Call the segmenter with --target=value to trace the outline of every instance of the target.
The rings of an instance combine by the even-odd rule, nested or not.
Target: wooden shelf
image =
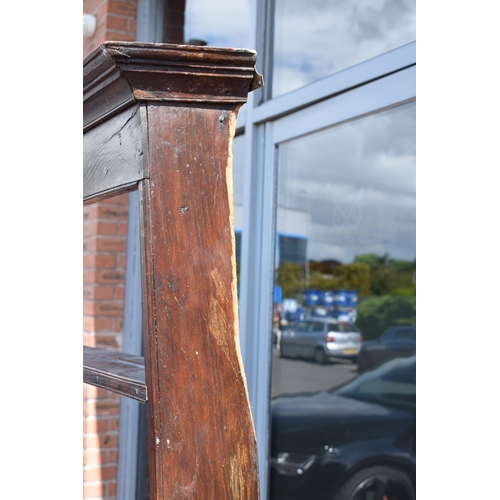
[[[83,382],[98,387],[103,388],[143,403],[147,402],[147,390],[145,378],[144,358],[128,354],[83,346]]]

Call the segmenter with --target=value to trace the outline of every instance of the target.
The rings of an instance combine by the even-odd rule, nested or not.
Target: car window
[[[394,339],[394,338],[396,331],[393,329],[387,329],[382,335],[382,339],[385,340],[390,340]]]
[[[366,373],[358,377],[337,390],[338,394],[355,399],[392,405],[396,405],[415,408],[416,404],[416,358],[414,356],[407,358],[400,358],[394,359],[385,363],[375,370]]]
[[[311,325],[307,322],[300,322],[302,323],[298,323],[295,329],[298,332],[305,332],[309,331]]]
[[[416,331],[414,330],[397,330],[394,336],[394,339],[409,340],[416,340]]]
[[[318,322],[314,322],[312,326],[311,332],[322,332],[324,328],[324,323]]]
[[[401,339],[408,340],[415,340],[416,332],[415,328],[411,327],[390,327],[382,334],[382,338],[385,340]]]
[[[344,333],[356,332],[357,331],[354,326],[353,324],[344,322],[345,323],[339,323],[338,326],[338,331]]]

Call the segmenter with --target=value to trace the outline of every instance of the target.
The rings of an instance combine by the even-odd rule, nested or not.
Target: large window
[[[358,487],[364,493],[355,498],[365,499],[379,487],[385,473],[396,478],[384,488],[388,499],[393,491],[400,500],[412,499],[415,477],[415,449],[407,444],[415,437],[415,294],[416,288],[415,199],[415,106],[412,102],[280,144],[278,150],[277,234],[293,230],[298,234],[290,241],[301,241],[304,250],[298,259],[295,253],[280,252],[276,261],[275,284],[282,292],[282,300],[274,304],[271,410],[271,499],[319,500],[344,491],[337,499],[349,499]],[[369,462],[374,482],[363,486],[368,470],[349,480],[348,468],[364,470]]]
[[[235,246],[236,244],[236,258],[238,289],[240,285],[241,248],[242,238],[242,230],[244,213],[243,210],[243,179],[244,169],[245,147],[245,139],[244,135],[239,135],[233,139],[233,184],[234,206],[233,210],[234,216]]]

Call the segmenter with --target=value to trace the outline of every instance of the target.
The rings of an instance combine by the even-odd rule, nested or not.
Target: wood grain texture
[[[141,183],[143,300],[144,331],[148,332],[145,347],[147,385],[149,389],[148,416],[151,488],[154,499],[177,499],[257,500],[259,496],[258,463],[255,435],[239,350],[236,285],[234,232],[232,217],[232,176],[230,152],[235,123],[235,111],[154,105],[148,104],[149,178]]]
[[[141,114],[139,110],[139,104],[124,111],[105,122],[90,130],[84,134],[83,146],[83,198],[85,203],[93,202],[104,197],[111,196],[137,188],[137,182],[144,177],[143,146],[141,122]]]
[[[145,404],[147,400],[147,390],[145,378],[144,358],[142,357],[96,348],[83,346],[83,382],[92,385],[106,389],[138,401]]]

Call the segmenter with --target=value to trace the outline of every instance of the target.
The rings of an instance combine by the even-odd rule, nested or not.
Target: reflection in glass
[[[375,493],[399,500],[414,500],[415,478],[416,263],[415,216],[415,106],[413,102],[281,144],[278,150],[278,195],[272,373],[271,500],[369,500]]]
[[[233,154],[233,182],[234,204],[234,224],[236,251],[236,262],[237,272],[238,292],[240,285],[240,272],[241,250],[241,243],[243,220],[243,184],[244,170],[245,148],[245,135],[239,135],[234,137],[232,150]]]
[[[415,0],[275,0],[272,90],[273,97],[281,95],[324,77],[402,46],[415,40]]]
[[[248,48],[249,38],[249,4],[248,0],[187,0],[185,14],[185,39],[203,40],[207,45],[219,47]]]

